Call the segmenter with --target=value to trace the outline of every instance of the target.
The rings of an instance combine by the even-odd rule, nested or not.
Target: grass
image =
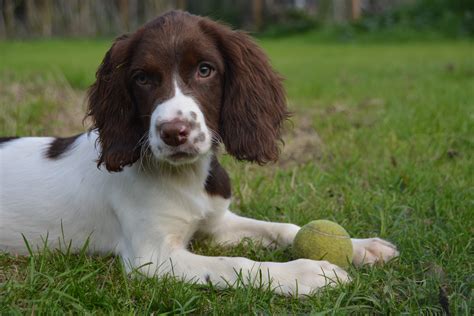
[[[241,214],[261,219],[302,224],[317,218],[331,219],[343,225],[353,237],[379,236],[393,241],[401,250],[400,258],[381,267],[349,270],[354,282],[344,287],[326,290],[305,300],[281,297],[266,289],[240,288],[221,291],[213,288],[181,283],[170,278],[156,279],[131,278],[124,273],[118,259],[112,256],[104,258],[46,250],[28,257],[0,254],[0,313],[47,313],[190,314],[364,314],[435,313],[472,314],[474,276],[474,182],[473,154],[474,116],[474,51],[472,43],[464,41],[348,44],[320,43],[308,35],[279,39],[266,39],[261,42],[275,66],[284,76],[295,123],[286,135],[286,147],[280,164],[263,168],[235,162],[226,155],[223,160],[232,177],[234,200],[231,208]],[[9,134],[28,135],[75,132],[81,128],[84,88],[92,82],[95,69],[109,45],[109,41],[56,40],[50,41],[0,43],[0,129],[2,136]],[[288,249],[270,251],[245,240],[241,245],[230,249],[202,242],[191,245],[199,253],[244,256],[259,260],[286,261],[292,259]]]

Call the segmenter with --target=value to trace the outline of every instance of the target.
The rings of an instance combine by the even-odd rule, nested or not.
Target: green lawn
[[[295,124],[288,124],[289,131],[286,135],[286,150],[281,164],[264,168],[235,162],[229,157],[222,158],[232,177],[234,202],[231,208],[241,214],[261,219],[303,224],[313,219],[326,218],[340,223],[355,237],[381,236],[397,244],[401,252],[400,258],[384,266],[349,271],[354,281],[349,285],[324,291],[305,300],[281,297],[264,288],[258,290],[249,288],[220,291],[213,288],[179,283],[169,278],[160,280],[131,278],[124,273],[117,257],[100,258],[46,251],[27,258],[0,254],[0,313],[77,312],[148,314],[153,313],[231,314],[346,313],[440,313],[449,308],[452,313],[470,315],[473,308],[474,262],[474,47],[472,42],[380,43],[352,44],[320,43],[309,35],[282,39],[266,39],[261,42],[275,66],[284,76]],[[74,132],[81,129],[84,88],[92,82],[95,70],[109,45],[109,41],[57,41],[31,42],[0,42],[0,133],[24,135]],[[201,253],[246,256],[254,259],[286,261],[292,258],[288,249],[270,251],[247,242],[229,250],[205,243],[192,244],[194,250]]]

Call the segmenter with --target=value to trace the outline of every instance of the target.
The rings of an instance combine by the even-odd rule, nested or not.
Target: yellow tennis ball
[[[315,220],[303,226],[296,235],[293,244],[293,252],[296,258],[303,258],[315,260],[326,260],[342,268],[347,268],[352,261],[353,251],[352,242],[348,233],[343,227],[329,220]]]

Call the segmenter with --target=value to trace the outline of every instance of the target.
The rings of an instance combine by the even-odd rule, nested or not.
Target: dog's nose
[[[157,126],[158,131],[161,138],[165,144],[175,147],[184,144],[187,140],[190,133],[190,128],[188,123],[184,121],[178,120],[167,122],[162,123]]]

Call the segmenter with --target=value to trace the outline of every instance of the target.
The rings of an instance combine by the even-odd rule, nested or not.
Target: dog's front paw
[[[326,261],[317,261],[306,259],[297,260],[285,263],[277,269],[278,273],[274,274],[274,286],[276,286],[275,290],[281,294],[286,295],[296,295],[300,296],[309,295],[325,286],[334,286],[336,285],[350,282],[350,278],[346,271],[337,266]]]
[[[396,246],[389,242],[379,238],[370,238],[366,239],[352,239],[353,245],[353,262],[355,266],[359,267],[365,265],[373,265],[377,263],[383,262],[387,262],[399,255],[399,253]]]

